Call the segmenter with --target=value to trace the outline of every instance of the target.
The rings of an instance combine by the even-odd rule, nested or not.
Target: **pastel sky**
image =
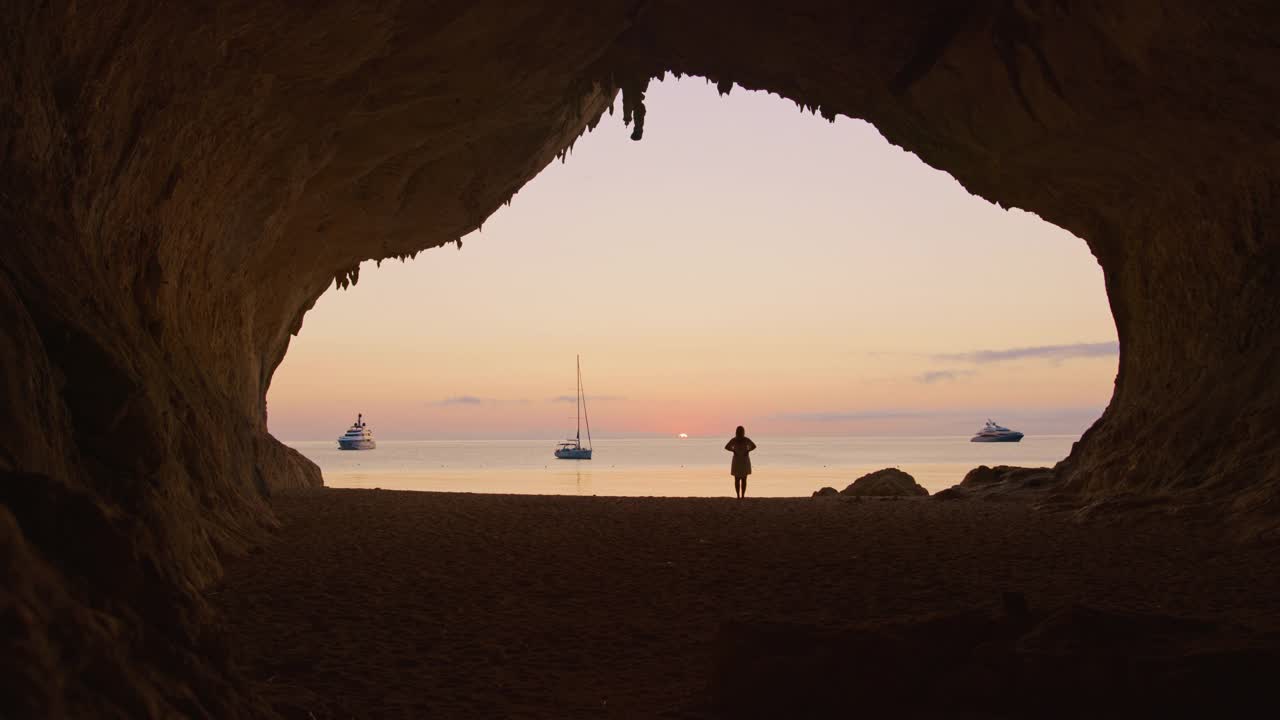
[[[1098,265],[1082,240],[1023,211],[1002,209],[970,194],[952,178],[889,143],[868,123],[841,118],[832,125],[775,96],[736,89],[724,98],[701,79],[652,84],[644,140],[632,142],[617,112],[577,143],[567,162],[552,164],[462,244],[422,253],[412,262],[365,263],[355,288],[328,291],[307,316],[269,390],[269,429],[284,440],[334,438],[362,411],[380,439],[558,437],[574,425],[574,355],[581,353],[593,431],[599,435],[727,435],[739,423],[755,434],[967,434],[989,416],[1029,432],[1079,433],[1102,412],[1111,394],[1117,365],[1116,336]]]

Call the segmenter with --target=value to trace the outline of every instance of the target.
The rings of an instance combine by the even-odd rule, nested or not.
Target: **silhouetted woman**
[[[734,437],[726,443],[725,450],[734,453],[731,465],[731,473],[735,479],[735,493],[738,498],[746,497],[747,477],[752,471],[749,453],[757,448],[756,444],[745,436],[745,432],[743,426],[738,426]]]

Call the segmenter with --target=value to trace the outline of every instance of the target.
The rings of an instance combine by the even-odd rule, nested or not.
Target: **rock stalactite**
[[[316,298],[365,260],[407,256],[454,241],[476,227],[610,108],[620,88],[635,134],[680,118],[644,117],[646,81],[670,71],[776,93],[829,118],[839,114],[871,120],[885,135],[989,200],[1035,212],[1087,241],[1102,267],[1123,350],[1113,402],[1057,470],[1066,486],[1087,494],[1152,493],[1230,498],[1236,511],[1274,511],[1280,478],[1280,242],[1277,238],[1280,148],[1280,6],[1260,0],[1221,6],[1156,0],[1115,4],[875,2],[500,2],[269,4],[175,4],[122,0],[83,3],[18,1],[5,4],[0,39],[0,402],[9,425],[0,438],[0,554],[5,564],[0,609],[10,651],[0,659],[0,714],[51,707],[51,716],[246,715],[259,709],[230,673],[199,594],[219,574],[219,556],[251,547],[273,523],[266,495],[321,483],[318,469],[267,434],[264,397],[272,374]]]

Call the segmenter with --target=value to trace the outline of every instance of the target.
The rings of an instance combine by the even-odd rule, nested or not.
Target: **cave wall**
[[[44,707],[72,715],[254,715],[262,710],[236,681],[199,593],[218,577],[221,557],[259,543],[275,522],[264,499],[272,493],[321,484],[317,468],[267,434],[265,391],[306,311],[329,285],[354,282],[362,260],[409,256],[456,240],[477,226],[605,112],[620,89],[632,125],[681,122],[643,113],[647,79],[672,71],[775,92],[819,114],[859,117],[992,202],[1028,209],[1084,238],[1102,265],[1123,351],[1113,403],[1058,470],[1069,487],[1091,495],[1124,492],[1229,496],[1253,509],[1273,507],[1280,482],[1277,300],[1276,167],[1280,167],[1280,8],[1268,1],[1209,4],[1150,0],[1090,5],[1052,2],[598,2],[282,3],[9,1],[0,28],[0,395],[10,431],[0,435],[1,626],[16,649],[0,662],[0,715]]]

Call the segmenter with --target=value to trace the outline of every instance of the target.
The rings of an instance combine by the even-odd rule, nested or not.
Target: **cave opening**
[[[438,249],[402,264],[365,261],[357,285],[329,290],[310,311],[275,377],[268,397],[269,431],[320,464],[330,486],[618,494],[654,492],[636,473],[667,476],[660,493],[722,494],[718,447],[649,448],[674,457],[658,469],[627,443],[571,470],[542,447],[573,427],[572,358],[583,354],[597,440],[720,436],[742,422],[775,445],[775,467],[756,479],[764,495],[798,495],[890,465],[902,465],[936,493],[979,464],[1054,465],[1108,402],[1119,351],[1099,268],[1084,242],[1026,212],[1003,209],[970,194],[953,178],[889,143],[868,123],[840,118],[831,123],[773,95],[736,89],[726,95],[701,78],[671,79],[649,87],[650,120],[644,141],[630,142],[617,113],[578,141],[564,163],[553,163],[458,246]],[[1019,446],[978,453],[965,443],[943,450],[903,439],[947,435],[962,443],[989,417],[1019,428],[1030,436]],[[371,454],[339,452],[333,439],[359,411],[375,428],[381,449]],[[816,451],[823,441],[868,436],[867,443]],[[490,457],[466,441],[509,440]],[[776,447],[781,437],[813,439],[808,445]],[[410,459],[404,442],[428,440]]]

